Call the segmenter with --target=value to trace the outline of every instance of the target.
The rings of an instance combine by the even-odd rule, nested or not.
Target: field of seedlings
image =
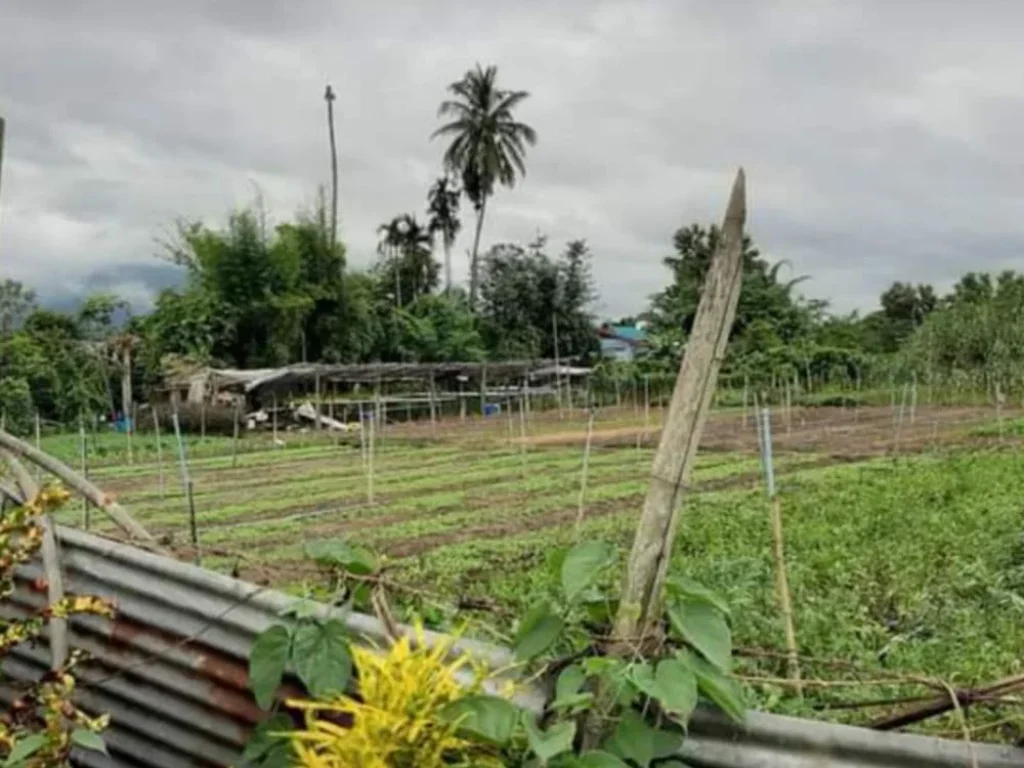
[[[740,672],[756,705],[773,711],[862,723],[883,719],[936,686],[974,686],[1024,672],[1020,627],[1024,625],[1024,473],[1019,414],[984,408],[918,408],[911,416],[887,407],[795,409],[774,414],[772,428],[796,631],[805,683],[801,697],[785,679],[782,623],[775,591],[770,522],[753,416],[739,409],[715,412],[707,425],[671,564],[672,572],[691,576],[728,597],[735,641],[743,659]],[[661,412],[625,408],[600,411],[591,426],[584,412],[504,413],[488,419],[386,425],[377,435],[284,432],[279,446],[262,437],[185,439],[199,547],[195,549],[178,450],[172,436],[135,435],[129,465],[123,435],[86,436],[89,476],[183,559],[201,558],[203,565],[294,592],[321,594],[326,578],[304,553],[308,543],[340,538],[382,553],[399,610],[407,606],[441,627],[468,620],[470,632],[509,633],[508,621],[551,587],[551,554],[581,537],[614,542],[625,558],[644,496]],[[1019,739],[1021,722],[982,702],[968,712],[976,739]],[[77,468],[82,460],[78,434],[44,438],[43,447]],[[963,725],[953,715],[929,721],[929,730],[958,735]],[[88,512],[77,502],[63,511],[65,524],[83,525]],[[93,514],[91,528],[114,535],[109,521]]]

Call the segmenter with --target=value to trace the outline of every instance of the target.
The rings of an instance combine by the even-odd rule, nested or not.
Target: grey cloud
[[[847,2],[672,0],[495,5],[458,0],[380,0],[372,4],[230,0],[169,3],[64,2],[4,4],[0,11],[0,109],[10,120],[0,228],[0,270],[57,293],[120,284],[137,293],[164,284],[153,267],[154,242],[180,214],[221,221],[233,205],[252,201],[256,186],[279,217],[312,203],[327,174],[322,89],[329,79],[338,94],[342,228],[353,264],[372,261],[377,223],[403,210],[421,212],[427,184],[439,168],[441,145],[428,139],[445,86],[476,61],[498,63],[505,84],[533,92],[521,115],[541,133],[522,184],[499,192],[484,231],[484,243],[532,238],[540,227],[558,248],[568,238],[585,237],[595,253],[602,312],[634,313],[667,277],[660,263],[678,225],[718,220],[736,164],[748,167],[752,232],[763,252],[814,278],[801,287],[842,309],[867,308],[894,278],[947,283],[968,268],[1003,268],[1014,263],[1024,231],[1017,129],[1024,117],[1024,56],[1016,40],[1024,9],[1006,2]],[[472,229],[469,221],[454,254],[461,275]],[[120,283],[109,277],[130,268],[144,270]]]

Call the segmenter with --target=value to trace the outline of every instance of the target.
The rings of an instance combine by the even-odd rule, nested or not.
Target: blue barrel
[[[500,415],[501,411],[501,407],[500,404],[492,403],[485,403],[483,407],[483,413],[484,417],[488,417],[493,416]]]

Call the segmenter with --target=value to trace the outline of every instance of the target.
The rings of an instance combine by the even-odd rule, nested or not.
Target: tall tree
[[[529,96],[529,92],[505,90],[497,87],[497,68],[492,65],[485,68],[478,64],[459,80],[449,85],[448,90],[453,98],[442,102],[437,116],[451,119],[432,134],[432,138],[445,137],[451,140],[444,154],[444,163],[447,169],[461,178],[464,191],[474,206],[477,217],[470,267],[470,307],[475,307],[477,288],[477,267],[480,239],[487,203],[497,184],[513,187],[517,177],[525,175],[526,145],[535,145],[537,137],[534,128],[515,119],[514,110]]]
[[[403,306],[432,291],[437,285],[439,277],[439,266],[433,258],[431,231],[410,214],[401,214],[379,228],[378,250],[385,258],[379,269],[382,279],[393,281],[395,288],[395,306]]]
[[[0,284],[0,337],[7,336],[20,328],[24,321],[37,307],[35,291],[26,288],[21,282],[10,279],[4,279]]]
[[[450,295],[452,288],[452,274],[450,252],[462,224],[458,217],[461,192],[449,174],[437,179],[428,192],[428,228],[432,234],[440,233],[444,250],[445,282],[445,293]]]

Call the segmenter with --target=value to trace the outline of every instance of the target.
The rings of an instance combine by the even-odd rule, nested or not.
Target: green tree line
[[[119,382],[125,345],[132,347],[137,396],[142,397],[168,373],[187,365],[250,368],[309,362],[472,361],[561,357],[594,364],[598,359],[591,249],[582,237],[555,246],[542,236],[529,243],[497,243],[480,252],[488,200],[526,174],[528,148],[538,141],[537,133],[516,115],[530,94],[498,87],[497,68],[477,66],[451,85],[438,113],[443,123],[431,136],[448,142],[441,155],[441,174],[425,193],[423,212],[400,212],[379,225],[377,259],[367,270],[351,269],[324,203],[273,226],[259,204],[237,211],[221,225],[184,220],[157,256],[181,269],[182,286],[161,290],[149,312],[137,313],[118,297],[104,294],[88,297],[77,312],[59,313],[40,306],[31,288],[9,279],[0,283],[0,406],[9,426],[23,426],[38,411],[44,418],[69,424],[81,414],[120,409]],[[742,292],[723,370],[727,381],[742,378],[761,385],[794,380],[808,386],[912,376],[928,380],[997,379],[1010,385],[1024,353],[1024,275],[968,273],[943,297],[931,286],[897,282],[879,296],[879,309],[865,315],[829,313],[827,302],[803,297],[787,262],[768,262],[749,236],[745,242]],[[684,349],[719,232],[717,227],[691,223],[675,232],[671,253],[664,258],[665,284],[629,321],[645,321],[651,350],[631,371],[673,372]],[[451,252],[462,226],[463,199],[475,216],[467,292],[452,284]]]

